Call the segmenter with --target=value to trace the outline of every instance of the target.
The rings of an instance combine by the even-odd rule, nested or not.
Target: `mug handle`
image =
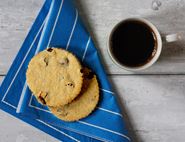
[[[163,38],[163,42],[167,43],[177,41],[182,39],[182,34],[180,33],[174,33],[176,34],[171,34],[163,36],[162,40]]]

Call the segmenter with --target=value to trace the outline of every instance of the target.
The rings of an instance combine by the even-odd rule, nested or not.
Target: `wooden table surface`
[[[163,0],[159,1],[155,0],[88,0],[76,0],[76,4],[79,10],[81,16],[89,30],[93,36],[96,45],[100,50],[102,54],[102,59],[105,65],[108,76],[116,91],[126,119],[131,134],[134,142],[185,142],[185,35],[183,32],[185,29],[185,0]],[[143,17],[149,20],[155,24],[163,35],[173,33],[182,32],[183,40],[172,43],[164,44],[162,53],[157,63],[150,68],[136,74],[122,70],[113,64],[107,53],[107,41],[110,31],[117,22],[128,17]],[[23,41],[29,30],[29,29],[44,1],[45,0],[1,0],[0,3],[0,82],[4,78]],[[34,141],[39,142],[54,142],[59,141],[0,110],[0,142],[30,142]],[[159,7],[155,7],[158,3]]]

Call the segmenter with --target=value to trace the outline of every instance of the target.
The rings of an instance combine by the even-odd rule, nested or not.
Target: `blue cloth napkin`
[[[86,142],[91,141],[103,141],[126,142],[130,141],[124,122],[124,115],[122,115],[116,101],[114,92],[112,90],[100,60],[98,51],[95,47],[91,38],[80,19],[78,11],[74,6],[71,0],[46,0],[46,1],[35,21],[12,65],[0,88],[0,108],[18,118],[32,125],[62,141],[82,141]],[[63,48],[75,54],[81,61],[83,65],[88,67],[96,73],[100,86],[100,100],[98,105],[94,112],[89,116],[76,122],[65,122],[60,120],[53,115],[51,113],[48,108],[39,104],[29,89],[26,83],[26,77],[25,75],[28,64],[31,58],[40,51],[45,49],[48,47],[56,47]]]

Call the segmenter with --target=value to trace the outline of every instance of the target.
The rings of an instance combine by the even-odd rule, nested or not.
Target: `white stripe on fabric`
[[[39,107],[35,106],[31,104],[33,97],[33,93],[30,98],[28,106],[36,109],[39,110],[49,113],[52,113],[50,111]]]
[[[121,117],[123,117],[122,114],[109,110],[99,107],[96,107],[99,109],[103,111],[104,111],[117,115]]]
[[[105,131],[110,132],[117,135],[121,136],[129,140],[130,142],[130,138],[127,136],[118,132],[116,132],[112,130],[110,130],[106,128],[95,125],[85,122],[81,121],[76,121],[78,122],[82,124],[83,124],[93,127],[100,129]]]
[[[79,131],[79,130],[74,129],[62,126],[60,126],[60,127],[69,131],[71,131],[85,136],[98,140],[104,142],[114,142],[103,138],[102,138],[92,135],[87,134],[89,133]]]
[[[30,98],[28,106],[29,105],[30,107],[31,103],[33,97],[33,93]]]
[[[50,35],[47,47],[48,47],[48,45],[49,45],[53,35],[56,25],[57,22],[62,8],[63,2],[65,0],[62,0],[61,4],[60,5],[59,10],[57,14],[57,17],[56,17],[54,25],[52,31]],[[27,86],[25,81],[24,85],[24,89],[22,91],[21,96],[19,101],[17,110],[16,111],[18,114],[20,111],[21,107],[25,93],[28,87]],[[51,12],[51,10],[50,10],[46,18],[48,22],[48,20],[49,16]],[[35,52],[35,55],[39,50],[39,48],[37,48]]]
[[[68,137],[77,142],[81,142],[80,141],[73,137],[67,134],[52,126],[39,119],[37,119],[37,121],[47,126],[60,133]]]
[[[55,20],[55,22],[51,33],[50,36],[47,46],[48,47],[51,41],[55,28],[58,21],[59,16],[63,5],[64,0],[62,0],[61,4],[60,5],[59,12],[58,10],[57,16]]]
[[[6,104],[7,105],[8,105],[13,108],[16,109],[16,107],[9,103],[3,100],[2,102]]]
[[[36,106],[33,106],[31,103],[33,97],[33,93],[32,95],[29,102],[29,106],[39,110],[44,111],[50,113],[52,112],[49,111]],[[100,107],[96,107],[99,109],[103,111],[105,111],[109,113],[111,113],[117,115],[121,117],[123,117],[122,114],[116,112],[106,109]]]
[[[44,109],[31,105],[29,105],[29,106],[42,111],[49,113],[52,113],[48,110]]]
[[[24,86],[19,100],[17,110],[16,108],[16,113],[20,113],[21,108],[25,94],[28,87],[26,83],[25,81]],[[44,23],[43,26],[44,26],[46,20],[47,22],[49,18],[49,16],[51,13],[51,9],[50,9],[47,16],[46,17],[43,23]],[[36,48],[35,53],[35,54],[38,53],[39,49],[40,48]],[[34,42],[34,41],[33,40],[33,42]],[[38,46],[37,45],[37,47],[38,47]]]
[[[68,43],[66,47],[67,49],[69,45],[74,31],[78,17],[78,12],[76,9],[76,16],[74,24],[69,38],[68,41]],[[31,105],[32,97],[33,99],[33,93],[32,95],[29,102],[29,106],[39,110],[44,111],[50,113],[50,111],[44,109]],[[53,30],[55,27],[57,22],[55,20],[55,22],[54,26],[52,30],[52,34],[51,35],[53,35],[54,30]],[[59,14],[58,12],[56,20],[57,19],[58,21]],[[51,40],[51,36],[50,35],[50,40]],[[50,41],[49,40],[49,42],[50,42]],[[48,45],[49,45],[49,44],[48,43]]]
[[[20,113],[21,108],[24,98],[27,88],[27,85],[25,81],[24,86],[20,97],[16,111],[16,113]]]
[[[46,22],[46,24],[49,20],[49,16],[51,15],[52,9],[53,8],[51,8],[54,3],[54,0],[51,4],[50,8],[45,20]],[[39,48],[41,43],[39,39],[39,42],[36,49],[35,54],[38,53],[39,49],[38,46]],[[40,39],[42,38],[43,37],[43,33],[42,32]],[[46,26],[44,26],[43,31],[45,30]]]
[[[85,49],[82,59],[82,62],[85,58],[86,53],[89,46],[90,40],[91,38],[89,36]]]
[[[76,9],[77,14],[75,19],[75,23],[74,23],[70,37],[67,45],[66,49],[68,49],[69,45],[70,42],[75,28],[78,16],[78,12]],[[63,134],[66,134],[62,132],[46,123],[40,120],[37,120],[44,124],[53,129]],[[94,127],[100,128],[104,130],[108,130],[108,129],[93,125],[94,124],[89,124],[85,122],[79,121],[80,122],[87,125],[87,124]],[[29,105],[37,109],[42,110],[43,110],[50,113],[49,111],[42,109],[38,107],[32,106],[31,104]],[[114,94],[114,93],[104,89],[102,89],[103,91]],[[50,36],[48,44],[48,46],[51,40],[52,36]],[[55,20],[54,28],[55,27],[57,22]],[[53,27],[53,29],[51,35],[53,35],[54,29]],[[73,140],[79,141],[77,140],[70,136],[70,138],[73,138]],[[58,14],[56,19],[58,20],[58,18],[59,14]],[[118,133],[110,130],[109,130],[110,131],[116,133]],[[60,6],[60,10],[61,8],[63,6]],[[86,53],[85,53],[83,58],[84,58]],[[88,47],[87,45],[86,49]],[[32,100],[31,98],[30,100]],[[63,4],[63,1],[62,2]]]
[[[43,28],[44,22],[43,23],[40,28],[33,41],[27,52],[20,65],[18,69],[15,74],[15,75],[12,80],[8,88],[5,93],[5,94],[2,99],[1,101],[5,101],[4,100],[10,89],[12,85],[20,70],[23,64],[29,53],[37,38],[42,28]]]
[[[22,68],[23,62],[24,62],[34,43],[44,24],[44,21],[43,23],[37,34],[32,43],[32,44],[26,54],[23,60],[16,73],[11,83],[4,96],[2,100],[3,102],[12,107],[15,109],[16,109],[16,107],[4,101],[5,98],[17,75],[20,70],[21,66]],[[77,22],[78,16],[78,12],[76,9],[76,14],[77,12],[74,24],[72,30],[68,43],[66,49],[68,49],[73,33]],[[44,122],[40,120],[37,120],[40,122],[55,130],[56,131],[57,131],[69,137],[74,140],[79,142],[78,140],[66,134],[55,128]],[[52,35],[53,35],[54,29],[58,20],[59,14],[60,12],[58,14],[56,19],[57,19],[54,24],[54,27],[50,36],[49,41],[47,46],[49,45],[52,38],[51,34]],[[43,109],[35,106],[32,106],[31,103],[32,98],[31,98],[29,103],[31,107],[33,107],[40,110],[44,110],[43,111],[51,113],[50,111],[46,110]],[[24,87],[23,91],[24,93],[26,89],[24,88],[28,86],[24,85]],[[58,11],[61,11],[62,5],[60,6],[60,10]],[[90,39],[89,37],[88,43],[89,45]],[[85,52],[85,53],[83,57],[84,59],[86,52],[85,50]],[[86,49],[87,51],[88,44],[86,47]],[[110,91],[106,90],[107,93],[108,91],[110,94]],[[95,126],[99,128],[101,127],[97,126]],[[105,90],[103,88],[103,91],[105,91]],[[88,124],[91,125],[92,127],[92,124]],[[63,4],[63,0],[62,3],[60,3]],[[84,123],[85,123],[87,122],[82,122]],[[37,49],[36,51],[38,51]],[[81,122],[83,121],[79,121]]]
[[[78,18],[78,10],[76,8],[76,15],[74,23],[72,29],[68,42],[66,48],[67,51],[69,47],[69,45],[71,41],[72,35],[73,37],[74,29],[75,29]]]
[[[114,92],[104,89],[100,88],[100,90],[101,90],[108,93],[112,94],[116,94]]]
[[[126,137],[126,136],[120,133],[112,131],[113,130],[109,130],[105,128],[91,124],[81,121],[80,122],[84,124],[89,124],[87,125],[91,126],[101,129],[114,133],[120,135],[124,137]],[[45,109],[44,109],[31,105],[31,101],[33,96],[32,94],[30,101],[29,106],[42,111],[49,113],[51,113],[51,112]],[[122,118],[122,115],[118,113],[111,111],[101,108],[97,107],[100,109],[113,114],[120,115]],[[128,140],[130,140],[129,138]]]
[[[69,45],[73,34],[74,32],[74,31],[78,17],[78,12],[76,9],[76,15],[74,24],[72,29],[71,32],[70,36],[68,40],[68,43],[66,47],[67,49]],[[32,95],[29,102],[29,106],[32,107],[33,107],[40,110],[48,112],[48,111],[47,111],[44,109],[31,105],[32,97],[33,99],[33,93]],[[52,34],[51,35],[53,35],[54,29],[56,25],[57,21],[56,23],[56,20],[54,26],[52,30]],[[58,22],[59,12],[57,15],[57,18],[56,18]],[[48,44],[48,46],[50,42],[49,40]],[[51,40],[51,36],[50,35],[50,40]],[[63,3],[63,2],[62,1],[62,3]],[[49,112],[49,113],[50,113],[51,112]]]
[[[94,138],[95,139],[100,140],[104,142],[108,142],[108,140],[104,140],[94,136],[88,134],[84,134],[84,133],[77,130],[72,130],[74,129],[63,127],[62,125],[62,128],[67,130],[75,132],[80,134],[83,135]],[[48,113],[53,114],[49,111],[44,109],[31,105],[31,101],[30,102],[29,106],[39,110],[44,111]],[[31,97],[30,101],[31,99],[32,99]],[[32,96],[33,98],[33,95]],[[110,142],[111,142],[111,141],[110,140]]]

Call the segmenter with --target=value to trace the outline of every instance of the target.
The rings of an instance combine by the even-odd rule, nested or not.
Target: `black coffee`
[[[123,22],[116,27],[113,32],[110,38],[110,44],[111,50],[114,56],[117,60],[120,63],[127,66],[132,67],[142,66],[152,59],[155,54],[156,50],[155,50],[157,42],[156,39],[155,35],[153,31],[149,26],[142,22],[133,20],[129,20]]]

